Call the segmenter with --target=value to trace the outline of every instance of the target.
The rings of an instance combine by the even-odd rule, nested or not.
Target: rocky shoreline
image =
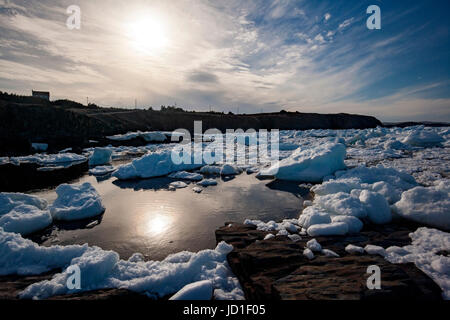
[[[390,264],[382,256],[362,254],[349,254],[343,249],[349,244],[363,246],[370,244],[386,247],[395,245],[402,246],[412,243],[408,234],[417,229],[417,225],[394,223],[382,226],[373,226],[366,228],[358,234],[346,236],[316,237],[317,241],[325,248],[336,252],[341,257],[329,257],[319,254],[311,261],[302,254],[306,244],[313,237],[303,236],[299,242],[294,242],[286,236],[277,236],[263,241],[268,232],[256,230],[256,226],[230,222],[216,231],[216,242],[225,241],[235,248],[228,256],[229,265],[239,280],[244,291],[247,300],[370,300],[377,299],[386,300],[401,299],[424,300],[442,300],[442,291],[436,284],[413,264]],[[368,276],[367,267],[371,265],[378,265],[381,270],[381,290],[368,290],[366,283]]]

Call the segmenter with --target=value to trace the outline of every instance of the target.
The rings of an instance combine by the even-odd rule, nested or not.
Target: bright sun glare
[[[134,46],[139,50],[147,53],[151,53],[158,49],[161,49],[166,46],[168,42],[167,33],[166,27],[164,22],[161,18],[154,15],[149,15],[144,18],[134,22],[129,25],[129,37]]]

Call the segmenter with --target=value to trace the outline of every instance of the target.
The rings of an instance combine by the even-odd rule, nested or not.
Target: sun
[[[168,41],[167,34],[167,28],[163,20],[159,17],[155,15],[148,15],[147,17],[141,18],[137,21],[130,23],[128,27],[128,36],[133,46],[138,50],[147,53],[153,53],[167,46]]]

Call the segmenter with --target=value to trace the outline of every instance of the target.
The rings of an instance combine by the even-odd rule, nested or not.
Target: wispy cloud
[[[142,106],[176,103],[195,109],[208,109],[211,104],[218,110],[233,111],[238,107],[244,112],[273,111],[284,109],[318,112],[351,112],[375,114],[384,120],[435,115],[440,119],[450,116],[444,107],[448,100],[448,61],[443,67],[443,77],[439,72],[432,73],[422,68],[423,64],[416,56],[434,55],[437,62],[442,64],[448,50],[448,23],[434,27],[426,22],[409,27],[398,25],[394,17],[387,16],[383,22],[383,33],[372,33],[365,28],[365,9],[362,5],[359,14],[350,3],[347,9],[339,9],[330,1],[291,1],[279,0],[271,2],[231,0],[226,2],[200,0],[146,1],[142,0],[78,1],[82,11],[82,28],[78,31],[70,31],[65,27],[66,9],[59,0],[34,1],[0,1],[0,89],[28,93],[32,88],[49,89],[56,98],[65,97],[84,102],[87,95],[92,102],[121,106],[132,105],[136,97]],[[155,14],[164,22],[168,43],[161,49],[144,51],[136,50],[127,31],[128,24]],[[427,39],[427,34],[434,28],[439,31],[432,34],[441,46],[439,52]],[[437,109],[436,113],[430,112],[427,106],[420,107],[420,102]],[[386,107],[383,103],[399,106],[395,108]],[[411,106],[409,115],[407,108],[409,100]],[[402,19],[410,19],[407,13]]]

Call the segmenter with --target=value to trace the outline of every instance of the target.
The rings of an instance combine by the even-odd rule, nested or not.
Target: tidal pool
[[[55,222],[50,229],[32,236],[33,240],[45,246],[59,244],[63,245],[88,243],[109,250],[113,250],[119,253],[122,259],[126,259],[136,252],[142,253],[147,259],[160,260],[173,253],[185,250],[194,251],[216,247],[214,231],[228,221],[243,222],[245,218],[268,220],[279,220],[298,217],[304,197],[309,193],[308,189],[300,187],[296,184],[278,181],[259,180],[255,176],[243,173],[231,179],[216,178],[219,185],[205,188],[199,195],[192,190],[196,185],[192,182],[187,188],[170,191],[167,185],[175,180],[168,178],[159,178],[131,181],[120,181],[113,177],[99,178],[87,175],[71,183],[91,182],[100,194],[106,210],[104,214],[94,219],[67,223]],[[31,193],[44,198],[50,203],[56,199],[55,189],[38,191]]]

